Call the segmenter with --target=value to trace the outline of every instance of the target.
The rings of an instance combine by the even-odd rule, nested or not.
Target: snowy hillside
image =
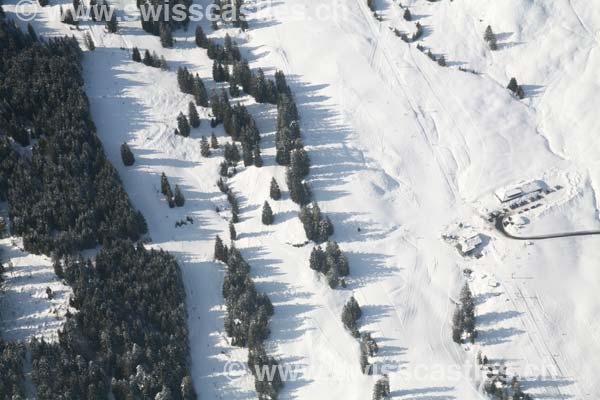
[[[340,318],[344,304],[353,295],[361,306],[360,332],[370,332],[380,349],[369,361],[389,373],[392,399],[486,399],[482,388],[485,376],[476,360],[479,351],[495,366],[506,365],[509,377],[519,375],[524,391],[539,399],[598,399],[600,387],[594,367],[600,364],[600,301],[600,272],[597,268],[600,235],[519,242],[500,233],[488,213],[506,208],[517,222],[506,230],[522,236],[600,229],[597,192],[600,188],[598,129],[594,112],[600,105],[598,94],[600,6],[593,1],[571,0],[401,0],[413,16],[407,22],[398,1],[374,0],[379,22],[364,0],[254,1],[247,31],[231,28],[212,31],[209,21],[199,22],[212,40],[221,41],[227,32],[238,42],[252,69],[262,68],[271,79],[276,70],[284,71],[297,101],[303,140],[312,163],[308,180],[314,199],[336,226],[333,236],[349,259],[350,273],[346,288],[333,289],[308,266],[312,248],[297,217],[300,208],[289,198],[284,168],[275,162],[276,107],[241,96],[262,135],[263,168],[241,166],[229,182],[241,205],[236,244],[250,265],[258,290],[268,293],[275,309],[265,347],[283,363],[303,372],[285,383],[280,399],[369,399],[378,375],[361,374],[359,342],[345,329]],[[194,42],[194,21],[187,30],[176,30],[174,48],[162,48],[159,38],[143,32],[138,21],[120,22],[117,34],[106,33],[104,25],[84,21],[76,31],[47,17],[61,2],[52,1],[50,7],[40,8],[32,24],[41,35],[76,35],[80,43],[89,30],[97,49],[85,52],[84,74],[93,117],[109,160],[114,164],[134,205],[147,217],[151,245],[170,251],[180,261],[186,289],[193,380],[200,399],[256,398],[252,376],[231,379],[230,370],[245,366],[248,350],[232,346],[222,326],[226,311],[221,289],[226,266],[213,260],[215,235],[229,239],[227,200],[217,187],[224,143],[231,140],[221,126],[210,128],[210,108],[198,107],[202,123],[188,138],[173,135],[177,116],[193,98],[179,91],[176,72],[181,65],[200,76],[210,89],[228,86],[212,81],[210,58]],[[452,341],[452,318],[461,287],[467,281],[474,295],[478,336],[474,343],[457,344]],[[500,204],[496,191],[539,179],[557,191],[544,194],[537,207]],[[185,207],[169,208],[159,188],[162,172],[186,194]],[[154,51],[168,60],[169,72],[131,61],[132,47]],[[478,233],[482,238],[477,257],[460,255],[455,242]],[[215,134],[221,146],[207,158],[201,155],[200,137]],[[419,41],[405,44],[393,31],[413,33],[418,21],[424,31]],[[132,167],[122,165],[119,146],[127,141],[137,160]],[[273,226],[261,224],[262,205],[268,199],[276,216]],[[492,52],[482,36],[488,24],[496,33],[499,48]],[[269,183],[274,176],[283,190],[282,201],[269,200]],[[505,87],[514,76],[522,86],[526,98],[520,100]],[[448,64],[441,67],[416,47],[417,42]],[[15,254],[17,266],[49,262]],[[10,19],[15,1],[5,1],[4,9]],[[188,217],[194,223],[177,227],[175,223]],[[28,326],[21,327],[19,338],[29,337]],[[113,5],[123,11],[127,2]]]

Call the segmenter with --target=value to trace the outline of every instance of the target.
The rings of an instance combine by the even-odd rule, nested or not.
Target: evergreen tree
[[[258,103],[264,103],[268,101],[268,93],[266,79],[263,71],[260,67],[255,80],[254,91],[253,95]]]
[[[309,267],[313,270],[320,272],[325,272],[325,254],[320,246],[315,246],[312,251],[310,256],[309,263]]]
[[[213,116],[217,124],[222,122],[223,120],[222,104],[220,99],[216,91],[213,89],[211,92],[210,98],[210,102],[212,113]]]
[[[226,160],[232,163],[236,163],[240,161],[240,156],[238,148],[236,144],[237,143],[226,143],[225,145],[224,152],[224,156]]]
[[[507,88],[516,95],[520,99],[524,98],[524,92],[522,88],[517,82],[516,78],[512,77],[509,82]]]
[[[373,400],[384,400],[389,399],[391,394],[390,389],[389,379],[387,375],[384,375],[382,378],[378,379],[374,387],[373,394]]]
[[[164,172],[162,172],[161,175],[161,193],[164,195],[172,194],[170,184]]]
[[[196,107],[193,102],[189,102],[188,109],[189,120],[189,124],[194,128],[198,128],[200,125],[200,120]]]
[[[377,344],[373,338],[372,338],[370,333],[366,332],[368,333],[364,333],[361,337],[361,347],[362,345],[366,349],[369,356],[375,356],[378,352],[379,349]]]
[[[437,62],[439,63],[437,64],[443,67],[447,66],[447,65],[444,55],[441,55]]]
[[[362,312],[357,302],[354,297],[351,297],[344,307],[342,313],[342,321],[344,325],[355,337],[359,336],[357,324],[357,320],[362,316]]]
[[[234,223],[232,220],[229,224],[230,237],[231,241],[235,241],[237,239],[237,235]]]
[[[485,31],[484,35],[484,39],[489,45],[491,50],[493,51],[497,50],[497,38],[495,34],[492,30],[491,26],[488,25]]]
[[[276,91],[279,93],[287,95],[285,96],[289,96],[291,95],[291,91],[287,83],[285,75],[283,71],[276,71],[275,75],[275,79]]]
[[[273,177],[270,184],[270,195],[271,199],[276,200],[282,199],[281,198],[281,192],[279,187],[274,177]]]
[[[193,93],[197,106],[208,107],[209,103],[208,102],[208,97],[205,86],[203,82],[200,77],[196,74],[193,80],[192,95]]]
[[[189,70],[185,67],[179,67],[177,73],[177,79],[180,90],[184,93],[189,94],[193,94],[194,84],[194,80]]]
[[[489,24],[486,28],[484,35],[484,40],[487,42],[489,42],[495,39],[495,35],[490,25]]]
[[[293,171],[293,173],[299,176],[304,177],[309,174],[309,160],[307,152],[302,148],[298,148],[300,149],[293,150],[290,155],[290,167]]]
[[[173,39],[171,27],[169,24],[165,23],[161,23],[159,26],[159,33],[160,37],[161,45],[166,48],[170,48],[173,47]]]
[[[92,37],[89,31],[84,35],[84,42],[86,46],[89,51],[94,51],[95,49],[95,45]],[[31,27],[31,25],[28,26]]]
[[[117,13],[111,12],[110,17],[106,24],[106,29],[107,27],[108,32],[112,33],[116,33],[118,30],[118,24],[116,14]]]
[[[327,281],[330,287],[330,288],[334,289],[338,287],[339,285],[339,274],[337,269],[335,268],[330,268],[326,273],[326,275]]]
[[[422,26],[418,21],[415,25],[416,29],[412,36],[412,40],[413,42],[418,40],[422,35],[423,33],[423,28]]]
[[[214,258],[219,261],[226,262],[227,260],[227,255],[222,241],[220,237],[217,235],[215,241],[215,243]]]
[[[265,225],[270,225],[272,224],[274,220],[274,216],[271,208],[268,202],[266,201],[265,201],[263,206],[262,217],[262,223]]]
[[[238,85],[237,78],[235,74],[231,74],[229,82],[230,82],[229,93],[233,98],[241,96],[240,95],[240,91]]]
[[[262,167],[263,165],[263,161],[261,156],[260,149],[258,145],[257,144],[254,148],[254,152],[253,156],[254,160],[254,165],[258,168]]]
[[[253,154],[250,148],[246,142],[242,142],[242,154],[244,165],[246,167],[254,164]]]
[[[329,241],[326,246],[325,255],[326,269],[336,268],[340,276],[349,276],[349,265],[346,257],[341,251],[337,242],[333,241]]]
[[[217,138],[214,133],[211,133],[211,148],[214,149],[218,149],[219,146]]]
[[[182,207],[185,203],[185,199],[178,185],[175,185],[174,201],[176,206],[178,207]]]
[[[207,140],[205,136],[202,136],[201,141],[201,155],[204,157],[209,157],[210,155],[210,148]]]
[[[310,200],[310,192],[307,186],[303,180],[302,172],[302,165],[296,163],[287,168],[286,174],[286,178],[288,187],[290,194],[290,198],[296,203],[300,205],[306,205]]]
[[[412,16],[410,11],[407,7],[404,12],[403,17],[406,21],[410,21],[412,20]]]
[[[462,343],[463,334],[473,342],[475,338],[475,307],[471,292],[467,282],[466,282],[461,291],[459,299],[459,303],[453,315],[452,334],[453,340],[457,343]]]
[[[149,66],[153,66],[154,62],[151,53],[150,54],[149,50],[145,50],[144,54],[143,63],[144,65]]]
[[[140,53],[138,48],[136,47],[134,47],[132,51],[132,60],[135,62],[140,62],[142,61]]]
[[[195,32],[195,42],[198,47],[207,49],[208,45],[208,40],[200,25],[197,25]]]
[[[361,350],[360,359],[360,364],[361,372],[366,375],[371,375],[372,373],[372,368],[368,360],[368,356],[365,349],[362,347],[359,349]]]
[[[188,121],[186,117],[183,113],[180,113],[177,118],[178,131],[181,136],[188,137],[190,133],[190,126]]]
[[[130,166],[134,164],[135,160],[134,156],[128,145],[125,143],[123,143],[120,148],[120,152],[123,163],[126,166]]]

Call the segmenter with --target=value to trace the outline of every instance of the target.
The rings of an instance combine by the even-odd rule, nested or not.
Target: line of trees
[[[260,367],[277,365],[277,360],[267,356],[262,342],[270,335],[269,325],[269,318],[273,315],[274,311],[271,301],[266,294],[258,292],[253,281],[250,276],[250,267],[241,254],[233,245],[228,250],[218,235],[215,241],[215,259],[225,263],[227,268],[222,291],[227,310],[225,321],[225,331],[232,340],[232,345],[249,348],[248,364],[255,377],[255,386],[260,398],[276,399],[278,393],[284,385],[277,370],[273,377],[256,374],[256,369]]]

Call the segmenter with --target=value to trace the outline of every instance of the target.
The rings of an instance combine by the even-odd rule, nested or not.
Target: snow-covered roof
[[[505,188],[500,189],[495,192],[495,194],[501,202],[505,202],[533,193],[540,191],[544,189],[545,185],[543,181],[532,181],[521,185]]]
[[[476,247],[480,245],[482,242],[481,235],[477,234],[464,240],[458,245],[460,245],[460,249],[463,253],[467,253],[472,251],[476,249]]]

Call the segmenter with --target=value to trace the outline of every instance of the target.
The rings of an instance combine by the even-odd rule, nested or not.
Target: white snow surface
[[[60,281],[55,274],[51,260],[47,257],[30,254],[22,250],[22,244],[20,240],[10,237],[0,239],[0,259],[5,269],[3,276],[4,282],[0,284],[0,331],[4,340],[22,340],[27,341],[34,337],[51,342],[58,341],[58,331],[64,322],[66,313],[77,311],[69,307],[69,299],[73,293],[71,288]],[[47,288],[51,289],[51,299],[47,293]]]
[[[363,0],[293,0],[256,3],[262,7],[250,16],[248,33],[226,30],[240,43],[253,68],[263,67],[268,76],[283,69],[297,98],[303,135],[312,163],[309,182],[315,198],[335,224],[334,238],[349,257],[351,273],[347,288],[333,291],[307,265],[312,245],[293,247],[306,239],[289,196],[271,204],[276,215],[274,226],[261,226],[260,215],[272,175],[285,190],[284,170],[274,163],[275,108],[243,98],[261,130],[264,168],[243,168],[230,182],[242,204],[236,244],[250,263],[258,288],[270,295],[275,307],[267,349],[284,363],[306,368],[306,374],[287,382],[280,398],[317,399],[368,399],[377,376],[364,376],[359,373],[359,346],[339,321],[343,304],[353,294],[364,310],[359,329],[371,332],[381,349],[371,362],[388,367],[394,399],[481,399],[481,375],[474,362],[478,350],[523,379],[523,388],[537,399],[600,399],[600,383],[593,368],[600,365],[600,318],[598,257],[600,237],[567,238],[529,243],[513,241],[498,234],[481,211],[481,202],[491,197],[495,189],[537,179],[561,179],[567,199],[529,218],[528,230],[537,233],[588,229],[598,227],[598,123],[593,113],[600,105],[598,94],[600,7],[597,2],[580,0],[461,0],[447,1],[404,0],[416,20],[404,22],[398,2],[374,0],[385,21],[375,21]],[[99,135],[135,206],[146,215],[153,244],[174,253],[182,267],[187,295],[193,380],[202,399],[256,398],[251,377],[229,380],[225,370],[233,362],[246,362],[246,350],[232,347],[223,331],[224,306],[220,290],[225,267],[212,261],[214,235],[228,238],[226,212],[214,212],[227,203],[215,185],[222,150],[214,151],[210,158],[200,157],[200,136],[216,132],[221,144],[226,140],[221,127],[210,130],[207,110],[200,110],[204,122],[189,138],[174,137],[175,117],[192,98],[179,92],[174,71],[181,64],[200,74],[210,88],[217,87],[210,75],[212,63],[193,43],[193,28],[176,32],[177,45],[172,49],[162,49],[158,38],[145,35],[137,22],[122,23],[118,34],[107,34],[102,26],[85,23],[76,32],[46,18],[46,9],[31,23],[45,35],[76,34],[79,39],[90,29],[98,48],[84,57],[86,88]],[[465,278],[463,268],[472,268],[471,287],[476,297],[479,335],[475,345],[462,346],[452,343],[450,324],[455,300]],[[440,238],[447,226],[463,222],[485,236],[485,255],[479,259],[465,258]],[[421,43],[437,55],[444,54],[450,66],[444,69],[394,35],[390,26],[411,33],[417,20],[426,28]],[[169,209],[159,192],[159,175],[163,171],[182,188],[187,200],[183,208]],[[170,73],[131,62],[131,47],[154,50],[169,60]],[[121,164],[118,145],[126,141],[131,145],[137,163],[128,169]],[[488,23],[499,36],[499,50],[491,53],[482,37]],[[513,75],[524,87],[526,99],[518,101],[504,88]],[[175,229],[174,222],[190,215],[195,223]],[[336,18],[320,18],[323,6],[335,11]],[[223,38],[226,29],[210,34],[211,38]],[[476,70],[478,75],[459,71],[458,66]],[[4,7],[10,17],[14,0]]]

